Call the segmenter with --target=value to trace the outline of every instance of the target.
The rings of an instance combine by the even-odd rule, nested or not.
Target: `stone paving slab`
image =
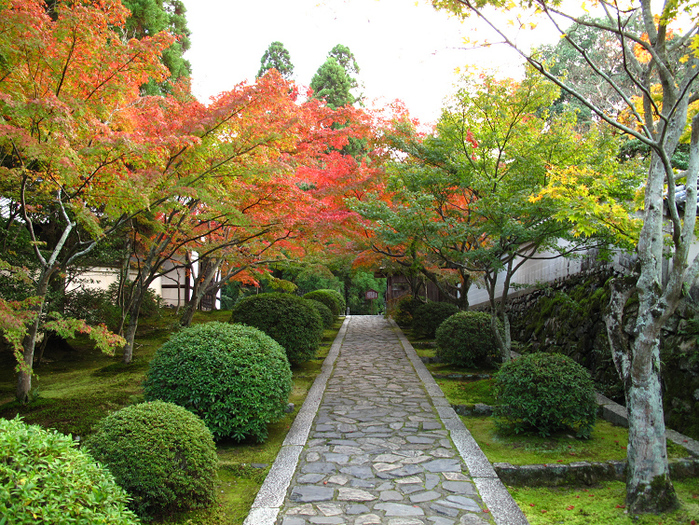
[[[400,525],[523,525],[528,523],[458,417],[445,401],[443,394],[410,345],[395,325],[379,316],[353,316],[347,318],[313,387],[314,395],[300,411],[299,428],[292,430],[256,499],[245,525],[364,525],[377,524]],[[308,415],[312,410],[316,414],[311,425]]]

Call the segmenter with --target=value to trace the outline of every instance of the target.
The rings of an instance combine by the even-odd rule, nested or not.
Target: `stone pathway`
[[[403,335],[389,322],[378,316],[352,316],[347,319],[326,362],[328,369],[319,377],[307,400],[311,406],[305,414],[306,403],[297,417],[298,428],[292,429],[246,521],[246,525],[332,525],[336,524],[447,525],[526,524],[526,519],[500,482],[489,464]]]

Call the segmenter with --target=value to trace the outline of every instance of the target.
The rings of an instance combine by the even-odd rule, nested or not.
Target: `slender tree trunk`
[[[203,258],[200,262],[199,271],[199,275],[194,277],[194,286],[192,291],[192,295],[184,310],[180,323],[184,327],[190,326],[193,319],[194,314],[199,307],[202,299],[209,289],[212,281],[216,275],[221,264],[214,259]]]
[[[19,368],[16,392],[16,398],[20,403],[25,404],[29,401],[29,396],[31,391],[33,370],[33,363],[36,344],[46,299],[50,277],[53,272],[51,269],[45,268],[40,276],[38,286],[36,292],[40,298],[40,302],[35,308],[36,316],[22,342],[22,361]]]
[[[469,306],[469,299],[468,297],[470,288],[472,283],[470,274],[469,276],[466,272],[461,271],[462,285],[460,289],[459,306],[460,310],[464,311],[468,310]]]
[[[126,343],[123,350],[123,362],[127,364],[132,362],[134,349],[135,338],[138,325],[138,320],[145,289],[141,283],[137,283],[134,289],[128,313],[128,321],[126,325],[124,336]]]
[[[509,287],[513,273],[513,259],[510,259],[507,264],[505,278],[503,285],[503,289],[499,299],[495,297],[498,277],[498,272],[494,269],[490,274],[486,274],[485,278],[488,291],[491,313],[491,327],[492,333],[501,354],[503,363],[511,361],[511,332],[509,318],[506,311],[509,291]],[[503,328],[502,332],[498,326],[498,318],[502,322]]]

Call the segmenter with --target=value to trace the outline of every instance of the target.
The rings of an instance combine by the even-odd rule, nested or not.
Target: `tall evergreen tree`
[[[158,95],[170,92],[172,86],[178,79],[191,76],[191,63],[182,56],[190,47],[191,43],[189,38],[191,33],[187,26],[186,15],[186,9],[182,0],[123,0],[123,4],[131,11],[131,15],[127,20],[124,31],[126,37],[139,39],[156,34],[161,31],[167,31],[176,37],[177,41],[162,53],[162,61],[171,73],[170,78],[162,82],[150,81],[142,87],[143,93],[151,95]]]
[[[330,51],[324,64],[320,66],[313,78],[310,85],[314,92],[314,97],[325,100],[328,105],[333,108],[354,104],[362,98],[353,96],[352,90],[358,87],[358,82],[353,75],[359,73],[359,68],[352,52],[346,46],[338,44]]]
[[[265,73],[271,69],[276,69],[284,79],[290,80],[293,75],[294,67],[291,61],[289,52],[280,41],[275,41],[270,44],[268,48],[264,53],[261,59],[261,66],[256,76],[257,78],[262,77]]]

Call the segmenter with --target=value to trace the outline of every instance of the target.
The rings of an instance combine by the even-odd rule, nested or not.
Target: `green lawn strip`
[[[475,417],[461,416],[463,422],[491,463],[506,462],[515,465],[540,464],[563,464],[582,461],[594,462],[613,460],[625,460],[628,441],[628,430],[622,427],[615,426],[605,420],[597,420],[590,439],[577,439],[572,433],[562,432],[546,437],[529,434],[509,434],[497,431],[494,419],[489,417]],[[688,457],[688,452],[683,448],[668,441],[668,453],[670,458]]]
[[[479,403],[492,406],[496,403],[495,398],[492,392],[493,379],[486,379],[471,381],[463,381],[439,378],[435,378],[435,380],[442,390],[447,398],[452,404],[465,405],[474,405]]]
[[[0,405],[0,417],[10,419],[19,415],[27,422],[81,437],[87,435],[94,424],[109,413],[144,399],[141,385],[148,367],[148,363],[159,346],[164,343],[179,325],[174,311],[164,310],[160,316],[140,323],[133,364],[122,364],[120,355],[110,357],[95,349],[83,338],[70,341],[73,350],[47,353],[44,362],[37,370],[38,378],[34,377],[34,385],[39,387],[37,399],[28,405],[22,406],[13,401],[16,376],[13,371],[14,363],[11,352],[0,352],[0,362],[7,365],[0,376],[0,395],[5,402]],[[269,426],[269,437],[264,444],[221,442],[217,444],[220,465],[217,491],[218,501],[213,507],[166,518],[164,524],[217,525],[239,524],[243,522],[258,491],[291,425],[316,377],[342,323],[341,319],[325,332],[316,358],[292,369],[293,375],[293,386],[289,401],[295,405],[294,410],[279,421]],[[193,323],[215,321],[227,322],[230,318],[230,311],[196,312]]]
[[[624,503],[626,490],[624,482],[604,482],[592,487],[556,487],[534,488],[508,487],[509,492],[525,514],[531,525],[543,525],[563,523],[567,525],[586,525],[593,524],[616,525],[659,525],[678,524],[687,525],[694,524],[693,520],[699,519],[699,479],[688,479],[673,482],[682,504],[681,510],[659,516],[653,515],[631,516],[625,513]]]

